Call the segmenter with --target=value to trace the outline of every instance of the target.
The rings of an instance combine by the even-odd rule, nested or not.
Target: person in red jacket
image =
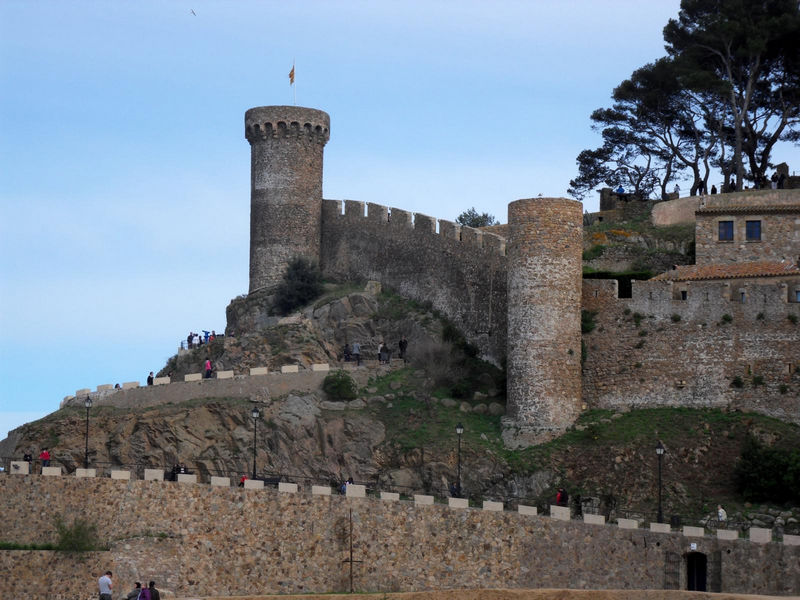
[[[39,458],[41,461],[42,467],[46,467],[50,465],[50,454],[48,448],[44,447],[40,453]]]

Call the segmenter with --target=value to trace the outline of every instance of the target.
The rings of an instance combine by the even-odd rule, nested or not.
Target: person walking
[[[112,590],[113,586],[112,577],[112,571],[106,571],[105,574],[100,577],[98,581],[99,593],[99,600],[112,600]]]
[[[150,595],[150,600],[161,600],[160,597],[160,592],[156,589],[154,581],[150,581],[148,587]]]

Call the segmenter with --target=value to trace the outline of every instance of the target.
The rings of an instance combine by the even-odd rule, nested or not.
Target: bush
[[[789,321],[793,324],[797,324],[798,320],[798,318],[797,316],[793,314],[789,314],[788,317]]]
[[[733,319],[731,315],[726,313],[727,314],[723,314],[721,320],[724,323],[731,323]]]
[[[753,375],[752,380],[752,384],[755,386],[763,385],[764,383],[764,377],[760,375]]]
[[[733,378],[733,379],[731,383],[731,386],[737,388],[742,388],[744,384],[742,378],[738,375]]]
[[[323,382],[323,390],[329,397],[341,400],[351,400],[356,398],[358,390],[356,383],[346,371],[342,370],[338,370],[326,376]]]
[[[673,313],[671,316],[671,320],[676,323],[681,321],[682,316],[676,313]]]
[[[785,384],[780,384],[779,389],[779,393],[783,395],[784,393],[785,395],[788,391],[788,386]]]
[[[751,435],[745,443],[742,453],[734,472],[737,490],[747,501],[767,501],[777,504],[796,501],[800,494],[800,450],[796,449],[790,450],[766,447]]]
[[[85,552],[95,550],[103,549],[97,536],[97,527],[85,520],[77,517],[73,520],[72,524],[67,524],[59,514],[55,518],[55,525],[58,539],[54,549],[65,552]]]
[[[280,315],[286,315],[298,308],[304,306],[319,297],[323,291],[321,274],[317,265],[304,257],[296,257],[290,261],[283,279],[276,290],[274,302],[274,307]]]
[[[607,246],[600,244],[592,246],[590,249],[583,251],[582,256],[582,260],[586,261],[590,261],[601,256],[604,252]]]
[[[581,311],[581,330],[583,334],[589,333],[595,329],[596,325],[594,319],[597,313],[594,311],[583,309]]]

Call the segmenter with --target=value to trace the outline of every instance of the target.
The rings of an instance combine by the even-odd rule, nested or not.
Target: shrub
[[[351,400],[357,397],[358,388],[355,382],[349,374],[343,370],[338,370],[326,376],[323,382],[323,389],[326,394],[331,397],[340,400]]]
[[[645,340],[643,339],[638,342],[638,343],[634,345],[634,348],[639,349],[644,347],[645,345]]]
[[[279,285],[275,293],[274,306],[279,314],[286,315],[296,309],[305,305],[319,297],[323,291],[321,274],[317,265],[304,257],[295,257],[289,262],[283,280]]]
[[[55,525],[58,539],[54,549],[65,552],[84,552],[101,549],[102,547],[97,536],[97,527],[84,519],[76,517],[71,524],[67,524],[60,515],[56,515],[55,520]]]
[[[639,331],[638,334],[640,337],[644,337],[648,335],[648,331],[643,329]]]
[[[757,320],[764,320],[765,317],[763,312],[759,312],[756,317]]]
[[[673,313],[671,316],[671,320],[676,323],[680,321],[681,321],[681,315],[677,314],[678,313]]]
[[[735,376],[731,382],[731,386],[737,388],[742,388],[743,386],[743,381],[741,377],[737,375],[738,376]]]
[[[745,442],[740,459],[736,465],[734,476],[738,492],[748,501],[769,501],[774,504],[795,501],[800,493],[800,450],[795,448],[790,450],[766,447],[751,435]]]
[[[752,380],[752,384],[755,386],[763,385],[764,383],[764,377],[760,375],[753,375]]]
[[[638,328],[640,324],[642,319],[643,319],[643,315],[637,312],[633,312],[633,319],[636,326]]]
[[[590,261],[594,259],[599,258],[604,252],[607,246],[600,244],[593,246],[587,250],[584,250],[582,254],[582,260],[586,261]]]
[[[583,309],[581,311],[581,332],[585,334],[589,333],[595,329],[596,325],[594,319],[597,313],[594,311]]]
[[[793,324],[797,324],[798,320],[798,319],[797,315],[791,314],[788,315],[788,320]]]
[[[731,315],[726,313],[727,314],[723,314],[721,320],[724,323],[731,323],[733,319]]]
[[[788,386],[785,384],[780,384],[779,389],[779,393],[782,394],[786,394],[788,391]]]

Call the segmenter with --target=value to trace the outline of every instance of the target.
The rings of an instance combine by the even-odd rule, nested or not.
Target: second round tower
[[[251,207],[249,292],[273,289],[281,280],[287,264],[296,256],[302,256],[319,263],[321,238],[323,151],[330,134],[329,114],[319,110],[293,106],[266,106],[248,109],[245,115],[245,136],[251,146]]]

